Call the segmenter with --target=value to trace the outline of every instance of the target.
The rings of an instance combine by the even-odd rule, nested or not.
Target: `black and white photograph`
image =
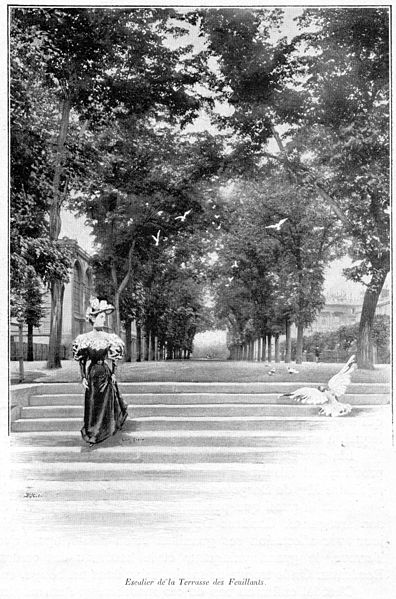
[[[249,4],[15,3],[2,7],[3,161],[2,332],[2,507],[4,530],[0,544],[0,597],[8,599],[389,599],[396,594],[395,543],[396,468],[392,397],[392,327],[391,88],[392,8],[390,4]]]

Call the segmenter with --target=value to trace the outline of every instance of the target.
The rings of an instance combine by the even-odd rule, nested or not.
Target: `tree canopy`
[[[156,8],[13,7],[10,22],[11,172],[11,299],[14,312],[23,313],[28,279],[50,287],[52,300],[49,366],[60,366],[58,347],[62,294],[71,261],[66,246],[59,241],[61,206],[66,206],[86,219],[99,246],[94,262],[98,290],[110,296],[117,308],[116,330],[135,317],[157,336],[189,351],[194,332],[209,315],[206,298],[211,287],[216,298],[216,317],[225,320],[237,341],[257,335],[289,333],[292,321],[298,328],[297,354],[301,357],[304,327],[311,324],[323,304],[324,267],[334,258],[348,251],[354,263],[344,274],[366,287],[358,338],[359,364],[369,367],[372,363],[372,330],[377,302],[390,267],[389,229],[389,11],[384,7],[308,8],[300,12],[295,36],[282,37],[283,8],[160,9]],[[210,131],[199,133],[193,127],[205,113],[211,121]]]

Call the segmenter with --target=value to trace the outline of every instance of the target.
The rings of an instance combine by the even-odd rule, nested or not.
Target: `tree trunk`
[[[120,335],[120,326],[121,328],[120,319],[119,304],[120,298],[120,294],[117,290],[114,294],[114,307],[115,309],[113,315],[113,319],[114,333],[116,333],[119,337]]]
[[[136,362],[141,362],[142,356],[142,332],[141,327],[142,326],[137,323],[136,324]]]
[[[51,284],[51,306],[50,329],[49,347],[48,354],[47,368],[51,369],[56,368],[61,368],[60,351],[60,346],[62,330],[62,310],[64,286],[61,281],[55,279]]]
[[[62,204],[65,199],[67,188],[62,194],[61,187],[61,179],[65,156],[65,146],[70,118],[71,102],[67,96],[62,103],[60,128],[57,143],[57,148],[52,186],[52,198],[49,213],[49,231],[51,240],[58,240],[61,228],[61,224],[60,213]],[[63,294],[63,283],[55,278],[50,284],[51,290],[51,313],[50,326],[49,351],[47,365],[49,369],[61,367],[60,354],[61,330],[61,318]]]
[[[257,342],[257,361],[260,361],[261,359],[261,344],[262,340],[261,337],[258,337]]]
[[[150,331],[149,329],[145,327],[144,332],[144,361],[149,361],[150,343]]]
[[[23,326],[24,322],[22,319],[18,321],[19,341],[18,348],[19,358],[19,381],[21,384],[24,380],[25,375],[24,374],[24,367],[23,334]]]
[[[63,325],[63,305],[64,297],[65,285],[62,283],[61,289],[60,308],[59,324],[58,329],[57,347],[58,347],[59,356],[60,362],[63,358],[63,352],[61,352],[62,337]]]
[[[272,347],[271,343],[272,339],[272,335],[271,334],[267,334],[267,359],[270,364],[272,360]]]
[[[279,341],[279,333],[275,334],[275,362],[278,363],[280,362],[280,358]]]
[[[298,324],[297,327],[297,333],[296,354],[296,362],[297,364],[301,364],[302,362],[303,348],[303,339],[304,327],[302,324]]]
[[[368,369],[374,369],[374,363],[373,345],[372,334],[372,328],[376,309],[379,297],[381,292],[387,275],[387,271],[384,271],[380,281],[376,281],[376,286],[373,291],[369,286],[365,293],[359,327],[357,349],[357,360],[359,368]]]
[[[262,338],[261,343],[261,361],[265,362],[266,358],[266,337],[265,334]]]
[[[149,354],[151,362],[156,360],[156,345],[155,332],[152,330],[150,334],[150,354]]]
[[[125,326],[126,344],[126,352],[125,361],[127,362],[131,362],[131,345],[132,341],[131,330],[131,320],[129,320],[125,322]]]
[[[127,286],[131,276],[132,270],[132,259],[135,245],[135,241],[134,239],[128,253],[128,268],[127,272],[122,281],[120,285],[118,285],[118,279],[116,267],[115,262],[113,257],[111,263],[111,274],[114,287],[115,290],[114,297],[115,316],[114,321],[114,332],[118,335],[120,335],[121,326],[120,319],[120,314],[119,307],[120,299],[121,295]]]
[[[291,361],[291,322],[288,318],[286,321],[286,338],[285,359],[285,363],[290,363]]]
[[[27,361],[34,361],[34,356],[33,337],[33,326],[30,322],[27,325]]]

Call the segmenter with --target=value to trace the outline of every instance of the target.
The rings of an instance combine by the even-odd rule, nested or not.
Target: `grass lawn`
[[[118,377],[120,381],[153,382],[265,382],[289,381],[325,383],[342,368],[342,364],[336,363],[318,363],[306,362],[299,365],[291,364],[299,373],[291,375],[287,372],[288,366],[283,363],[269,365],[264,363],[200,360],[130,363],[122,363],[119,367]],[[25,362],[25,382],[79,382],[79,371],[78,364],[74,361],[62,361],[62,369],[48,370],[45,362]],[[390,365],[377,365],[374,370],[356,370],[352,377],[352,382],[365,382],[369,383],[384,382],[390,382]],[[18,362],[10,362],[11,384],[18,383]],[[276,373],[270,376],[269,372],[271,368],[275,368]]]

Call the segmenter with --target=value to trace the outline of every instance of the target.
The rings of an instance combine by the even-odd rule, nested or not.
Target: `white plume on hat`
[[[99,313],[104,312],[108,314],[112,313],[115,309],[114,306],[108,303],[107,300],[100,300],[95,297],[91,297],[88,308],[87,308],[85,317],[87,321],[91,318],[97,316]]]

